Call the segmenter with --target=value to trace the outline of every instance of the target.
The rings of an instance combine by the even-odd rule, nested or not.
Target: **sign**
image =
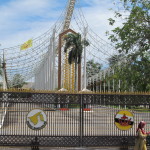
[[[45,113],[43,113],[45,112],[39,109],[33,109],[35,110],[31,110],[28,114],[26,120],[27,118],[26,122],[29,128],[34,129],[32,130],[37,130],[42,129],[46,126],[47,122],[47,118]]]
[[[133,119],[133,114],[130,112],[126,110],[121,110],[123,111],[119,111],[115,116],[115,125],[121,130],[128,130],[133,126],[134,120],[133,121],[134,117]]]

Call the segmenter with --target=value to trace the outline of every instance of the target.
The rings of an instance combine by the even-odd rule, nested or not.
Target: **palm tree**
[[[74,86],[76,91],[77,74],[77,64],[81,64],[81,60],[82,56],[83,46],[88,46],[89,44],[90,43],[86,40],[82,40],[81,37],[81,36],[78,32],[77,34],[69,33],[69,34],[65,36],[65,39],[64,37],[65,43],[64,51],[66,54],[68,50],[70,50],[69,53],[68,58],[68,62],[70,65],[74,63],[75,63],[75,84]]]

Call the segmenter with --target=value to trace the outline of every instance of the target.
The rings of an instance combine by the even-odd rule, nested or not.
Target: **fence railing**
[[[40,146],[53,146],[57,147],[84,146],[120,146],[124,145],[133,147],[136,133],[136,129],[139,122],[143,120],[147,123],[145,131],[150,129],[150,95],[138,94],[134,94],[130,95],[126,94],[77,94],[55,93],[43,93],[21,92],[0,92],[0,117],[1,121],[0,136],[0,146],[29,146],[38,144]],[[133,123],[132,127],[128,130],[121,130],[116,126],[115,121],[115,117],[117,113],[122,110],[127,111],[133,113]],[[42,121],[41,123],[45,121],[46,125],[43,125],[42,129],[38,128],[38,122]],[[150,142],[150,138],[148,138],[147,143],[149,146]],[[34,114],[35,110],[40,112]],[[45,114],[45,118],[43,116],[42,112]],[[34,121],[29,125],[30,121]],[[2,123],[2,118],[4,120]],[[31,126],[35,126],[32,128]],[[32,115],[28,114],[31,113]]]

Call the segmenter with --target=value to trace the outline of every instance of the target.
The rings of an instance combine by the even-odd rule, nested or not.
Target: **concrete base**
[[[69,91],[67,89],[63,88],[62,88],[59,90],[58,91],[64,92]]]
[[[81,91],[84,92],[93,92],[85,88]]]

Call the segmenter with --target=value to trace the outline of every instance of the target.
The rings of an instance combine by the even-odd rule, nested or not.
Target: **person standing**
[[[144,128],[146,124],[146,122],[142,121],[141,121],[138,126],[137,130],[136,131],[137,135],[135,145],[134,150],[147,150],[146,143],[146,138],[149,133],[150,135],[150,132],[146,132],[145,133]]]

